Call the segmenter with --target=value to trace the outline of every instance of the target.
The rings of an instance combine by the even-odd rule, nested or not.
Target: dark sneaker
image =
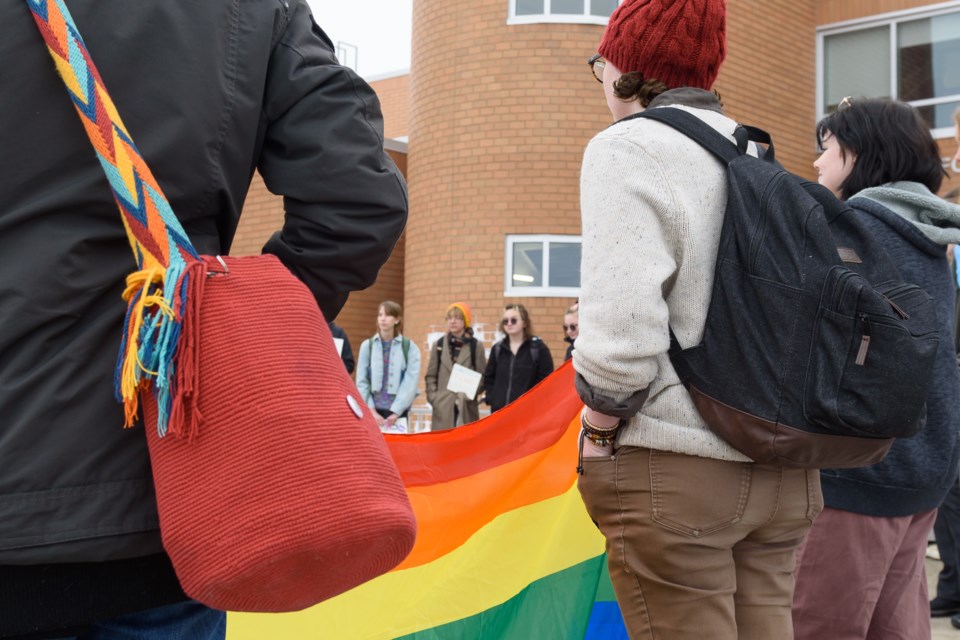
[[[960,629],[960,614],[956,614],[952,616],[951,615],[950,621],[952,626],[957,629]]]
[[[941,617],[954,616],[954,614],[960,614],[960,602],[939,597],[937,597],[930,601],[931,617]],[[960,617],[956,622],[960,625]]]

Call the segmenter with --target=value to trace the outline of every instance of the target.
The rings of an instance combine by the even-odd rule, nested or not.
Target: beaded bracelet
[[[581,414],[581,425],[584,435],[593,443],[599,446],[607,446],[613,444],[618,430],[622,424],[622,420],[619,420],[614,426],[606,428],[601,428],[595,425],[588,420],[584,410]]]
[[[602,437],[591,434],[584,431],[583,434],[584,437],[589,440],[595,445],[601,447],[611,446],[614,444],[615,440],[614,436],[612,435],[606,437]]]
[[[584,410],[581,414],[581,425],[586,432],[595,434],[599,436],[608,435],[616,432],[621,426],[623,421],[620,420],[615,424],[609,427],[600,427],[590,422]]]

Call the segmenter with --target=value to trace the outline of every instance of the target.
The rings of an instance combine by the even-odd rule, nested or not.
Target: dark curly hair
[[[636,99],[644,109],[657,97],[671,88],[659,80],[652,78],[646,80],[640,72],[628,72],[622,74],[616,81],[613,86],[614,95],[622,101],[628,102]],[[713,90],[718,99],[722,101],[718,92]]]

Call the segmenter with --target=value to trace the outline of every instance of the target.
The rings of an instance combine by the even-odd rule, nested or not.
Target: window
[[[936,137],[951,137],[953,133],[953,113],[960,103],[960,19],[960,1],[938,4],[936,9],[914,10],[824,27],[818,31],[818,119],[834,110],[844,96],[888,97],[905,101],[915,106],[930,126]]]
[[[514,235],[506,238],[505,296],[574,297],[579,296],[580,274],[581,240],[579,236],[545,235]]]
[[[509,0],[510,4],[508,20],[508,24],[522,24],[552,22],[569,22],[605,25],[609,17],[619,4],[621,0]]]

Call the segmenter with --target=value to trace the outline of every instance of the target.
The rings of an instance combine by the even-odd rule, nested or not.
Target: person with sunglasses
[[[721,0],[625,0],[612,15],[591,65],[615,122],[589,141],[581,170],[582,253],[579,331],[573,356],[576,388],[583,403],[579,490],[590,515],[606,538],[609,572],[629,637],[680,640],[792,639],[791,613],[795,551],[822,505],[818,472],[755,463],[717,436],[699,413],[669,359],[670,327],[684,347],[701,342],[714,281],[714,269],[728,193],[725,167],[699,144],[663,123],[633,116],[646,110],[677,109],[685,111],[733,142],[737,123],[725,115],[713,87],[725,54],[726,3]]]
[[[564,340],[568,345],[565,356],[565,361],[571,360],[574,349],[574,344],[579,332],[579,312],[578,314],[579,305],[576,303],[567,309],[564,315],[563,328],[565,336]]]
[[[534,334],[528,311],[521,303],[505,305],[501,325],[505,337],[493,346],[484,374],[485,401],[491,408],[491,412],[495,412],[518,398],[553,372],[554,366],[550,350],[542,340]]]

